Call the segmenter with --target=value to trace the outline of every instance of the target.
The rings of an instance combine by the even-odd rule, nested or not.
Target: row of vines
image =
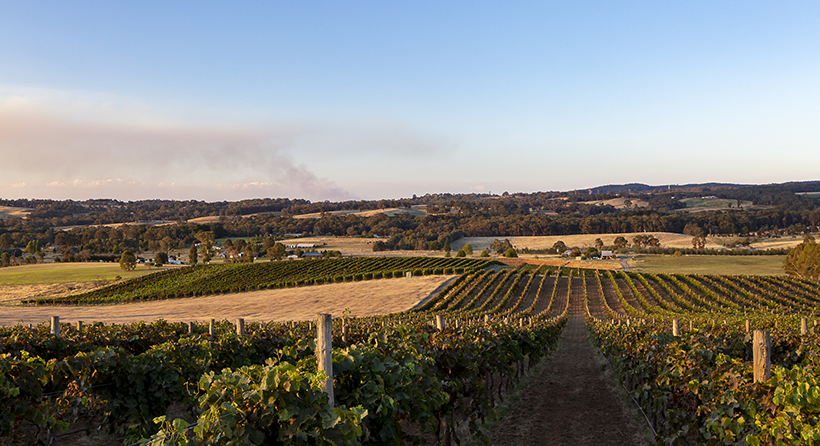
[[[266,262],[246,264],[222,264],[202,265],[174,268],[121,282],[81,294],[58,298],[43,298],[23,302],[30,304],[79,304],[121,302],[199,296],[319,284],[403,277],[409,272],[415,275],[446,274],[460,274],[486,267],[490,262],[483,259],[415,257],[388,257],[382,258],[362,257],[353,258]]]
[[[660,444],[737,445],[816,445],[820,443],[820,336],[816,328],[820,298],[820,283],[790,277],[663,274],[616,272],[589,272],[584,280],[589,290],[596,290],[584,296],[592,337],[646,417]],[[771,378],[755,382],[752,364],[752,330],[768,330],[771,334]],[[681,327],[676,337],[672,332],[673,319]],[[801,321],[808,320],[807,330],[801,335]]]
[[[320,386],[325,377],[317,371],[315,325],[308,320],[285,323],[247,323],[244,336],[237,335],[235,325],[225,320],[216,324],[214,337],[206,325],[163,322],[122,325],[86,324],[82,329],[63,323],[58,337],[51,334],[47,325],[0,327],[0,438],[20,444],[63,444],[79,432],[105,434],[129,445],[248,444],[409,444],[433,441],[446,445],[461,442],[465,436],[480,435],[478,425],[492,415],[494,408],[526,370],[554,348],[564,325],[570,290],[566,285],[572,274],[561,270],[507,269],[485,271],[474,263],[450,264],[441,268],[463,268],[467,270],[421,310],[369,318],[336,318],[333,322],[333,381],[335,406],[331,407]],[[407,270],[440,267],[401,258]],[[434,316],[444,316],[446,325],[436,328]],[[447,307],[462,295],[462,309]],[[361,270],[389,267],[360,264]],[[346,267],[352,272],[357,264],[350,262]]]

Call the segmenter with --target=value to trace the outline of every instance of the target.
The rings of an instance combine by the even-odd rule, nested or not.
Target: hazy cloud
[[[173,189],[174,184],[219,190],[219,184],[253,184],[262,196],[297,196],[338,200],[351,198],[351,194],[329,180],[318,177],[302,165],[295,163],[287,152],[300,129],[263,130],[256,128],[223,128],[211,126],[130,124],[122,122],[77,120],[17,103],[6,102],[0,109],[0,155],[6,180],[27,180],[15,184],[20,188],[38,183],[54,188],[117,190],[129,186],[141,186],[147,189]]]

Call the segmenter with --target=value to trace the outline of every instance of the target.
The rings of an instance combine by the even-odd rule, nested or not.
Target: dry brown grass
[[[317,236],[288,239],[283,242],[285,245],[308,244],[315,244],[318,251],[327,250],[337,250],[346,256],[350,255],[357,256],[387,256],[394,257],[443,256],[443,252],[439,251],[422,251],[418,250],[404,251],[397,250],[393,251],[377,252],[373,252],[373,244],[378,241],[384,239],[374,238],[352,237]]]
[[[22,218],[26,216],[33,209],[29,208],[13,207],[7,206],[0,206],[0,220],[5,219],[17,217],[18,218]]]
[[[414,217],[427,215],[426,209],[426,205],[414,205],[411,209],[403,208],[388,208],[364,211],[352,210],[342,210],[325,212],[324,214],[335,215],[354,215],[364,217],[368,217],[380,214],[384,214],[389,216],[393,216],[401,214],[407,214]],[[292,217],[298,219],[315,218],[320,218],[323,213],[319,212],[316,213],[302,214]]]
[[[607,200],[590,201],[582,202],[583,204],[592,205],[609,205],[614,207],[617,209],[625,209],[624,202],[629,198],[620,197]],[[638,199],[629,199],[632,204],[632,208],[644,208],[649,206],[649,203],[646,201]]]
[[[65,322],[88,321],[99,321],[109,323],[151,322],[160,319],[171,321],[207,321],[212,318],[233,320],[241,317],[248,321],[281,321],[314,319],[318,313],[327,313],[339,318],[348,307],[352,316],[365,316],[386,314],[405,311],[414,307],[457,276],[435,276],[387,279],[231,294],[205,297],[107,305],[30,307],[5,307],[0,314],[0,325],[37,324],[48,320],[55,315]]]
[[[634,237],[639,234],[647,234],[657,237],[662,247],[671,248],[692,248],[692,236],[677,233],[655,232],[647,233],[596,234],[549,236],[503,237],[465,237],[451,244],[452,249],[457,251],[466,244],[471,244],[474,250],[478,252],[489,247],[495,239],[509,239],[513,246],[517,249],[527,248],[532,249],[550,249],[557,241],[562,241],[569,247],[579,247],[583,248],[595,245],[595,239],[601,238],[605,246],[611,246],[617,236],[624,236],[631,244]],[[718,249],[722,247],[707,238],[707,248]]]

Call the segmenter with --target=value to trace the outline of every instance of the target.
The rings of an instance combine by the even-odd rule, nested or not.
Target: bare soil
[[[624,401],[615,394],[610,386],[611,381],[606,378],[589,338],[584,317],[583,301],[574,298],[571,304],[570,318],[556,352],[539,374],[533,378],[525,388],[520,391],[518,400],[490,433],[491,444],[510,446],[533,446],[540,445],[563,446],[596,445],[600,446],[647,445],[651,443],[639,433],[639,422]]]
[[[171,321],[201,321],[243,318],[247,321],[285,321],[314,319],[318,313],[327,313],[339,318],[348,307],[350,316],[365,316],[387,314],[409,310],[440,290],[458,276],[446,276],[435,275],[421,277],[386,279],[230,294],[195,298],[171,299],[146,302],[100,305],[66,306],[0,306],[0,325],[35,324],[47,321],[52,316],[60,316],[60,321],[71,322],[82,320],[88,322],[96,321],[121,324],[139,321],[151,322],[160,319]]]

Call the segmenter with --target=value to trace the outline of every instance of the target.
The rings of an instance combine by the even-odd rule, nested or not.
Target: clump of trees
[[[789,275],[801,278],[815,280],[820,280],[820,245],[818,245],[813,237],[809,235],[804,238],[804,242],[792,249],[786,257],[783,263],[784,270]]]

